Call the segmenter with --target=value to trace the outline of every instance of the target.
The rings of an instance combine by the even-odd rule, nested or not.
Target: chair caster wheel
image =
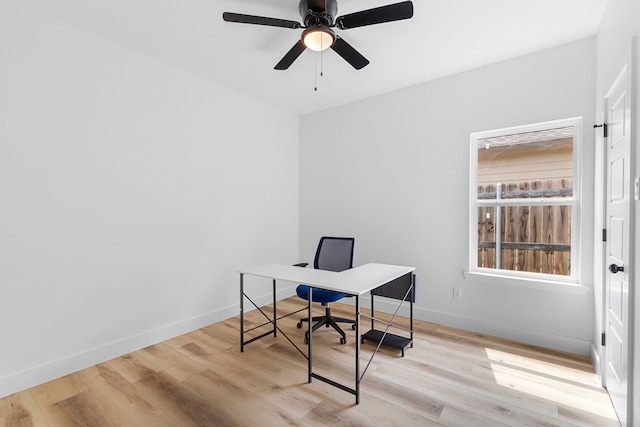
[[[305,332],[304,343],[306,346],[309,342],[309,336],[308,331],[306,334]]]
[[[356,325],[354,324],[352,324],[351,328],[353,329],[351,330],[356,330]]]
[[[301,329],[302,327],[302,323],[300,320],[296,325],[298,329]]]
[[[347,340],[346,342],[346,338],[340,338],[340,343],[344,345],[345,343],[346,345]]]

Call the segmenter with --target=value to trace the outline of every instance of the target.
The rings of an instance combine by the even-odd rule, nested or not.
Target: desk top
[[[352,295],[362,295],[397,278],[414,271],[415,267],[400,266],[384,264],[371,263],[338,272],[278,264],[269,264],[238,271],[238,273],[274,279],[302,283],[315,287]]]

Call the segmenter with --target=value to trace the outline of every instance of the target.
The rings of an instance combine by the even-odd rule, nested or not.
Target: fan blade
[[[357,70],[359,70],[369,64],[369,61],[343,39],[341,37],[337,36],[335,41],[331,48],[350,64]]]
[[[389,5],[344,15],[336,19],[336,26],[341,29],[348,29],[377,24],[413,18],[413,5],[411,1],[405,1],[398,3]]]
[[[288,69],[293,62],[299,57],[306,48],[306,47],[300,39],[280,61],[273,69],[280,70],[284,70]]]
[[[261,25],[294,29],[298,29],[301,28],[301,24],[295,21],[273,18],[250,15],[227,12],[223,12],[223,20],[228,22]]]

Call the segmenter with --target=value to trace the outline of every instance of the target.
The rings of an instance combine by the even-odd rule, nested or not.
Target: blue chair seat
[[[314,288],[312,292],[312,301],[321,303],[325,304],[337,301],[345,297],[344,294],[327,290]],[[296,292],[299,297],[303,299],[308,300],[309,289],[308,285],[301,284],[296,288]]]

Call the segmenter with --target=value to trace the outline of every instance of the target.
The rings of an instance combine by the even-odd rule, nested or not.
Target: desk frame
[[[321,273],[326,277],[304,277],[310,274],[301,272],[310,270],[292,267],[299,270],[292,270],[285,266],[271,265],[243,271],[239,271],[240,277],[240,350],[244,353],[244,346],[272,334],[276,337],[278,331],[308,360],[308,384],[315,378],[354,395],[356,404],[360,404],[360,384],[368,368],[379,349],[400,308],[410,294],[412,297],[415,284],[414,267],[393,266],[378,264],[369,264],[343,272],[327,272]],[[332,290],[355,297],[355,387],[350,387],[313,372],[312,293],[314,288]],[[372,320],[380,320],[388,325],[362,373],[360,373],[360,317],[365,315],[361,314],[360,303],[360,296],[392,282],[406,275],[410,275],[411,284],[408,291],[400,302],[390,322],[385,321],[369,316]],[[282,316],[278,317],[277,313],[276,280],[282,280],[307,284],[309,288],[308,304],[306,308],[300,309]],[[273,313],[271,317],[260,308],[244,291],[244,275],[250,275],[272,279]],[[308,332],[309,336],[306,353],[295,344],[277,325],[277,321],[305,310],[307,310],[308,320]],[[357,275],[362,271],[364,275],[375,268],[389,269],[400,271],[384,277],[382,284],[374,281],[352,289],[345,287],[345,281],[363,280],[368,278],[358,279]],[[244,326],[244,302],[245,298],[266,318],[266,322],[245,331]],[[269,324],[273,325],[273,329],[245,341],[245,334]]]

